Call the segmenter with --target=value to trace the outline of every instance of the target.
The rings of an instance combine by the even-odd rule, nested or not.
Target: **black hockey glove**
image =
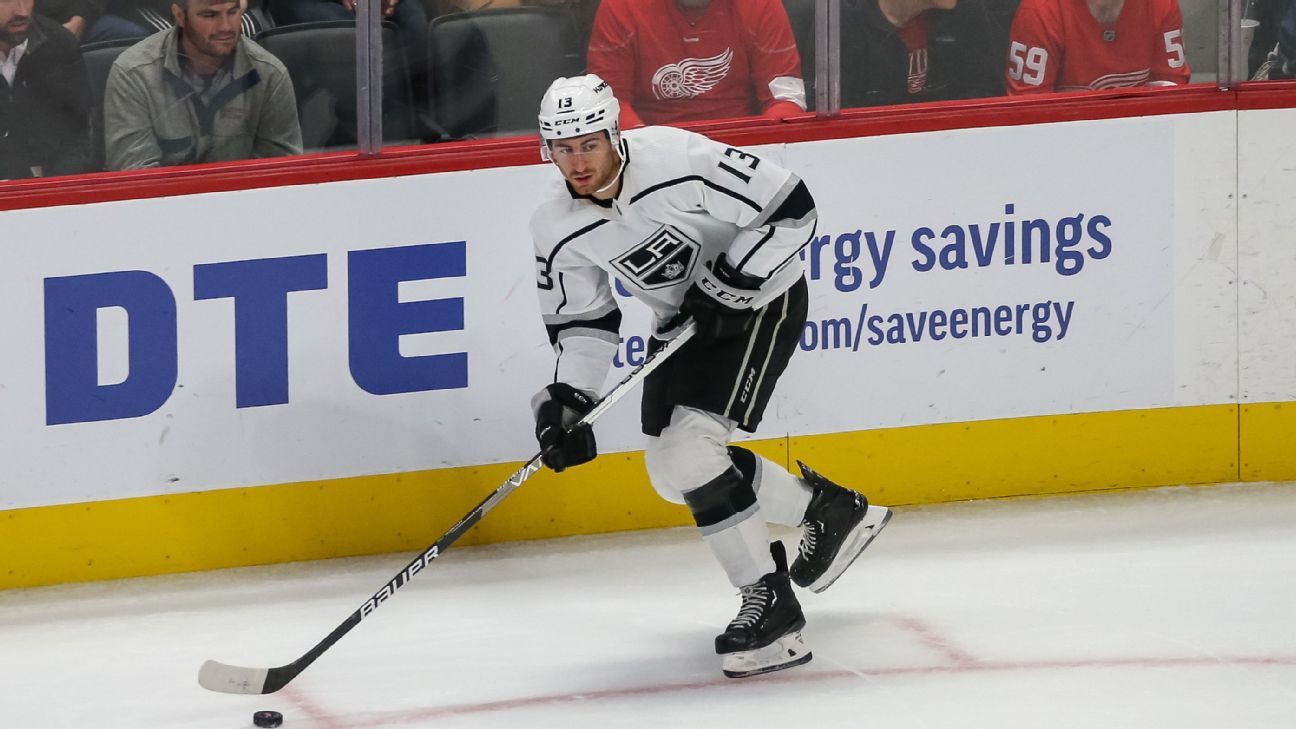
[[[536,436],[542,451],[542,462],[556,472],[588,462],[597,456],[597,448],[592,428],[588,425],[572,427],[597,404],[590,395],[565,383],[559,382],[547,386],[537,397],[536,414]]]
[[[721,254],[712,266],[703,270],[701,277],[694,282],[686,293],[681,306],[682,311],[692,317],[697,323],[697,338],[705,342],[737,336],[748,330],[755,318],[754,301],[764,280],[738,271],[730,264],[725,255]]]

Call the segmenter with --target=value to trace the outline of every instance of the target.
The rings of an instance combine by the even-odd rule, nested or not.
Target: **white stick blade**
[[[203,688],[217,692],[237,694],[263,694],[268,672],[267,668],[250,668],[227,665],[213,660],[206,660],[199,670],[198,682]]]

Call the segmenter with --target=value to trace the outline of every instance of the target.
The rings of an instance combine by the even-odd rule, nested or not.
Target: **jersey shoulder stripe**
[[[729,196],[759,212],[763,209],[758,203],[736,192],[705,178],[700,175],[688,175],[659,183],[646,188],[633,196],[629,203],[633,205],[648,195],[669,187],[690,182],[699,182],[717,191]]]
[[[539,206],[532,215],[530,222],[530,230],[537,260],[552,264],[559,252],[570,243],[611,221],[601,215],[589,205],[584,205],[574,199],[564,190],[561,197],[555,196]]]
[[[711,178],[709,173],[715,171],[718,162],[726,160],[723,155],[726,146],[696,132],[667,126],[650,126],[628,131],[624,135],[628,150],[633,156],[628,156],[627,169],[645,186],[632,194],[627,204],[633,205],[651,194],[682,184],[700,183],[735,200],[759,213],[764,207],[750,197]]]
[[[569,243],[587,234],[601,226],[611,222],[611,219],[602,218],[591,223],[581,228],[561,239],[557,243],[549,253],[547,257],[548,262],[551,264],[561,249]]]

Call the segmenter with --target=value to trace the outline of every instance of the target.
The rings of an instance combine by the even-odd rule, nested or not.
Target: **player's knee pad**
[[[759,492],[762,466],[761,461],[753,452],[739,446],[729,445],[726,450],[729,457],[742,476],[751,486],[753,492]]]
[[[654,488],[663,498],[673,503],[685,504],[683,493],[709,481],[733,464],[725,445],[734,428],[728,421],[708,413],[688,408],[676,407],[670,424],[658,437],[650,438],[645,453],[646,468]]]
[[[732,462],[723,446],[681,431],[673,431],[669,428],[658,437],[650,439],[645,455],[646,467],[654,489],[666,500],[678,504],[685,504],[683,493],[711,480],[719,473],[732,467]]]
[[[735,465],[730,464],[723,472],[703,485],[685,492],[684,497],[696,523],[704,536],[717,533],[735,526],[754,515],[758,509],[757,498],[750,482]]]

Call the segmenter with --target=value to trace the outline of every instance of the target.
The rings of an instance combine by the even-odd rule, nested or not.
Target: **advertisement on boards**
[[[551,376],[552,357],[538,313],[527,219],[556,174],[545,165],[8,212],[5,228],[34,247],[0,272],[8,355],[0,365],[0,439],[5,451],[0,509],[521,460],[534,452],[529,399]],[[801,255],[811,287],[810,319],[758,437],[1162,405],[1173,387],[1174,153],[1170,120],[1122,120],[1122,131],[1081,123],[816,142],[762,150],[803,176],[818,202],[820,227]],[[641,448],[633,397],[599,424],[600,444],[611,451]],[[647,310],[622,297],[627,322],[611,379],[642,360]]]

